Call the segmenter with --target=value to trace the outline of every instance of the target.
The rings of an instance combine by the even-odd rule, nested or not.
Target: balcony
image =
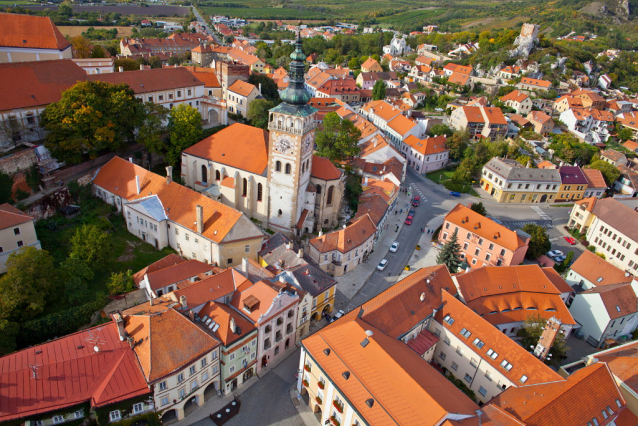
[[[312,121],[311,124],[301,127],[301,128],[293,126],[289,126],[284,123],[280,123],[271,121],[268,126],[268,130],[276,130],[294,134],[301,135],[300,136],[307,133],[313,129],[317,127],[316,121]]]

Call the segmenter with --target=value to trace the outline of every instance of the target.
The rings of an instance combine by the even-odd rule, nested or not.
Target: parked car
[[[330,321],[331,323],[342,317],[346,313],[342,310],[338,310],[338,312],[332,317]]]
[[[388,263],[389,262],[385,259],[383,259],[379,264],[377,267],[377,270],[382,271],[385,269]]]
[[[407,217],[409,218],[406,218],[405,224],[407,225],[411,225],[412,223],[412,219],[414,218],[410,217]]]
[[[557,263],[562,263],[566,258],[566,256],[562,255],[558,255],[560,256],[556,256],[553,260]]]
[[[412,202],[412,206],[414,207],[418,207],[418,206],[420,202],[420,196],[415,196]]]
[[[459,192],[455,191],[450,191],[449,195],[453,196],[454,197],[459,197],[462,195]]]
[[[575,245],[577,244],[577,240],[572,237],[564,237],[565,240],[571,245]]]
[[[558,250],[552,250],[547,253],[547,255],[548,257],[553,258],[559,256],[563,256],[564,253],[562,251]]]
[[[408,213],[408,217],[409,217],[413,218],[414,216],[416,211],[414,210],[416,209],[410,209]]]
[[[389,251],[393,253],[397,252],[399,245],[399,243],[395,241],[390,248]]]

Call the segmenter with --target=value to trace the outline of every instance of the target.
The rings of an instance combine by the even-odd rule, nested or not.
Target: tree
[[[153,69],[158,68],[162,68],[162,62],[160,58],[158,56],[154,55],[149,58],[149,64]]]
[[[114,62],[114,66],[116,71],[118,71],[120,66],[121,67],[122,67],[124,71],[132,71],[139,70],[140,68],[139,63],[133,59],[129,58],[124,58],[122,59],[116,59]]]
[[[477,162],[473,157],[463,159],[455,171],[453,175],[452,180],[457,183],[467,183],[471,182],[476,170],[477,166]]]
[[[616,180],[620,177],[621,172],[613,165],[603,160],[596,160],[589,165],[588,168],[595,169],[599,170],[602,173],[607,185],[611,187]]]
[[[134,141],[135,130],[144,118],[144,110],[142,101],[136,98],[132,89],[125,84],[114,84],[97,81],[84,81],[63,92],[61,100],[47,106],[42,115],[42,123],[47,132],[46,145],[56,159],[71,163],[80,163],[86,153],[90,158],[94,158],[104,151],[118,151]]]
[[[438,255],[436,260],[437,264],[445,264],[451,274],[457,272],[462,262],[461,255],[461,248],[458,242],[457,230],[455,229],[450,240],[445,243],[441,249]]]
[[[464,152],[468,146],[469,138],[469,132],[467,129],[462,131],[457,131],[452,134],[452,136],[447,139],[446,144],[449,151],[450,158],[457,161],[462,159],[464,155]]]
[[[0,204],[7,203],[11,201],[12,194],[13,178],[4,172],[0,171]]]
[[[360,68],[360,63],[358,58],[357,57],[353,57],[348,63],[348,68],[352,70],[354,70]]]
[[[253,126],[258,127],[262,129],[267,130],[268,126],[269,110],[274,107],[274,103],[265,99],[254,99],[249,105],[247,116]]]
[[[168,118],[169,110],[161,105],[150,102],[144,103],[145,112],[144,119],[138,130],[136,141],[146,147],[151,153],[163,153],[167,144],[162,139],[163,134],[167,131],[165,124],[164,124]]]
[[[189,105],[181,104],[171,110],[169,116],[168,128],[169,134],[169,143],[167,147],[166,158],[167,162],[172,165],[176,164],[181,158],[181,152],[199,141],[202,135],[201,115],[197,109]]]
[[[621,128],[623,129],[618,130],[617,134],[619,139],[622,141],[626,141],[631,139],[633,136],[633,132],[629,129],[625,128]]]
[[[95,45],[92,49],[90,55],[91,58],[105,58],[108,56],[107,55],[103,47],[99,45]]]
[[[100,229],[97,225],[85,224],[76,230],[75,234],[70,238],[70,244],[69,257],[81,261],[95,269],[99,269],[108,263],[112,258],[112,252],[113,244],[111,235]]]
[[[277,85],[273,79],[263,74],[257,73],[252,73],[249,77],[248,82],[259,88],[261,83],[261,94],[268,100],[275,103],[279,103],[280,99]]]
[[[333,161],[343,161],[359,154],[360,150],[358,142],[361,137],[361,131],[350,121],[346,119],[342,119],[336,112],[329,112],[324,118],[322,130],[317,132],[315,140],[318,148],[318,154],[328,158]]]
[[[181,62],[179,56],[177,55],[173,55],[169,57],[168,64],[171,66],[180,65]]]
[[[55,266],[53,257],[46,250],[39,250],[32,246],[23,248],[10,254],[6,263],[7,272],[0,279],[0,316],[5,319],[18,319],[23,320],[31,318],[43,311],[57,283]]]
[[[531,223],[527,223],[522,229],[522,231],[530,235],[531,237],[526,255],[527,258],[533,260],[548,252],[551,248],[551,243],[545,230],[542,226]]]
[[[536,313],[529,316],[525,319],[522,327],[518,329],[516,335],[521,339],[520,343],[522,347],[531,352],[533,351],[532,347],[536,347],[547,323],[547,320],[543,318],[540,314]],[[556,337],[549,352],[549,356],[545,359],[545,364],[558,366],[561,360],[561,359],[569,349],[566,345],[564,334],[559,332]]]
[[[433,126],[432,127],[428,133],[431,136],[436,136],[443,135],[447,137],[449,137],[453,135],[454,131],[448,126],[444,124],[437,124]]]
[[[0,319],[0,357],[15,351],[17,347],[16,339],[20,331],[20,327],[19,323],[7,321],[9,320]]]
[[[479,203],[472,203],[470,209],[478,213],[483,216],[485,216],[487,215],[487,211],[482,202],[477,202]]]
[[[60,264],[60,276],[61,280],[64,284],[65,296],[71,305],[78,305],[86,302],[91,293],[88,288],[88,284],[94,277],[94,272],[87,263],[72,255]]]
[[[73,15],[72,2],[70,1],[63,1],[58,8],[58,14],[65,17],[70,17]]]
[[[74,57],[79,58],[87,58],[91,57],[91,54],[93,47],[89,40],[79,34],[71,39],[72,48],[74,53]]]
[[[562,263],[555,263],[554,268],[557,272],[561,273],[565,271],[569,266],[573,259],[574,253],[573,251],[569,251],[566,256]]]
[[[384,81],[382,80],[377,80],[373,86],[372,95],[373,100],[381,100],[385,99],[386,91],[386,85]]]
[[[128,269],[126,272],[112,273],[107,284],[109,291],[110,295],[116,295],[130,292],[134,290],[133,280],[132,275],[132,270]]]

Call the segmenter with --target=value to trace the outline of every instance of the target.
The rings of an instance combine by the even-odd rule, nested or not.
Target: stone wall
[[[11,176],[21,171],[25,171],[27,170],[37,163],[38,160],[35,152],[35,148],[28,148],[23,150],[0,158],[0,171]]]

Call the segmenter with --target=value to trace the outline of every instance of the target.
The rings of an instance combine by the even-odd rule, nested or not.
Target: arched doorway
[[[165,425],[177,422],[178,418],[176,409],[172,409],[167,411],[162,415],[162,423]]]
[[[218,394],[217,383],[218,382],[213,382],[207,386],[204,392],[204,401],[208,400],[212,397]]]
[[[265,354],[262,358],[261,365],[262,369],[263,368],[267,366],[267,357]]]
[[[219,113],[214,109],[210,109],[208,113],[208,123],[214,126],[217,126],[221,124],[219,118]]]
[[[202,184],[206,184],[208,181],[208,173],[206,165],[201,165],[201,180]]]
[[[546,202],[547,196],[546,194],[543,194],[540,200],[541,203]]]
[[[285,342],[285,344],[284,348],[287,349],[288,349],[290,343],[290,339],[288,337]]]
[[[317,402],[317,404],[315,404],[314,411],[315,416],[320,423],[322,420],[322,411],[320,406]]]
[[[322,310],[322,314],[320,315],[324,316],[332,312],[332,308],[330,304],[326,304]]]
[[[184,415],[187,416],[196,409],[197,409],[199,405],[198,402],[198,396],[194,396],[188,400],[184,405]]]

